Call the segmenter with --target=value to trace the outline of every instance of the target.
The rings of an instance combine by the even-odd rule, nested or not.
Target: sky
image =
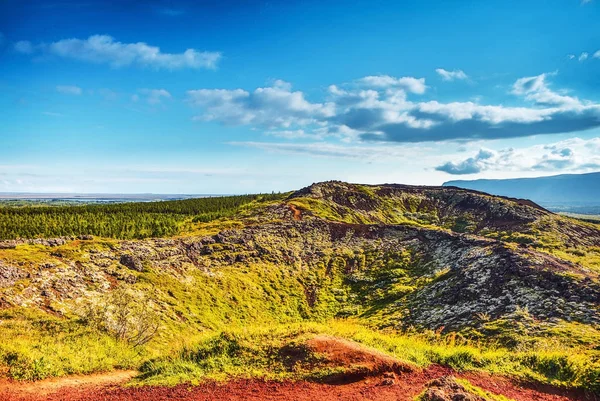
[[[390,183],[437,185],[455,179],[528,177],[600,171],[600,0],[369,1],[230,1],[54,1],[0,0],[0,192],[35,192],[232,194],[295,190],[319,181],[336,180],[373,184]]]

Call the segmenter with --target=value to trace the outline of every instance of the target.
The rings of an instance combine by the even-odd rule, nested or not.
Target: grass
[[[479,387],[472,384],[466,379],[457,378],[456,381],[459,384],[468,392],[481,397],[487,400],[492,401],[513,401],[513,400],[502,395],[493,394]]]
[[[77,373],[89,373],[121,368],[139,368],[143,374],[136,382],[140,385],[153,384],[170,385],[238,377],[318,380],[343,371],[349,367],[330,365],[303,344],[314,335],[324,334],[354,341],[381,351],[417,368],[439,363],[461,371],[481,371],[561,386],[600,392],[600,330],[589,325],[565,322],[548,325],[535,321],[523,310],[520,316],[490,322],[483,315],[477,328],[457,333],[399,331],[391,330],[402,318],[402,301],[410,294],[448,274],[448,270],[426,271],[417,254],[408,250],[386,253],[376,246],[358,250],[340,245],[327,247],[331,239],[318,232],[295,232],[290,228],[291,237],[303,235],[304,243],[259,231],[252,240],[271,251],[269,262],[250,255],[242,264],[234,261],[246,251],[235,244],[211,244],[214,260],[235,260],[213,266],[185,266],[179,271],[148,268],[135,274],[136,284],[119,284],[142,295],[154,309],[161,323],[158,335],[146,344],[137,346],[115,339],[108,329],[93,329],[77,312],[76,305],[63,304],[68,316],[61,318],[33,309],[10,309],[0,312],[0,338],[11,339],[0,343],[0,374],[23,380],[34,380]],[[408,224],[440,230],[473,231],[473,216],[440,220],[435,209],[422,206],[420,197],[387,199],[376,209],[350,207],[308,197],[288,201],[304,211],[304,217],[317,216],[332,221],[360,224]],[[24,269],[33,269],[43,263],[87,262],[88,251],[107,252],[118,242],[114,239],[96,238],[89,241],[73,241],[51,249],[37,245],[20,245],[13,249],[0,249],[0,260]],[[528,233],[496,232],[480,233],[511,243],[538,244],[542,250],[595,269],[600,269],[600,249],[567,249],[553,227],[558,222],[550,218]],[[256,199],[241,205],[235,204],[237,215],[215,220],[206,215],[192,221],[193,212],[185,216],[178,234],[204,236],[262,221],[271,221],[268,213],[257,215],[280,200]],[[300,246],[310,246],[314,241],[323,251],[323,259],[314,265],[273,255],[300,255]],[[349,202],[369,205],[375,196],[375,188],[359,186]],[[26,291],[27,279],[1,291]],[[116,260],[103,273],[123,268]],[[300,359],[292,364],[290,353]],[[91,295],[103,300],[100,292]]]
[[[431,364],[442,364],[460,371],[482,371],[536,381],[563,387],[583,388],[597,391],[600,368],[598,354],[582,353],[576,354],[565,349],[552,351],[541,349],[532,349],[525,351],[515,351],[505,348],[466,342],[459,344],[452,337],[442,336],[434,338],[423,335],[376,331],[353,321],[335,320],[325,323],[303,322],[284,325],[278,324],[232,328],[221,331],[207,333],[193,345],[187,345],[174,353],[148,361],[140,367],[143,373],[137,384],[170,385],[187,382],[196,383],[205,380],[223,380],[233,377],[256,378],[277,380],[288,379],[311,379],[326,377],[335,367],[319,365],[320,356],[306,351],[300,364],[290,365],[286,360],[286,355],[282,350],[290,349],[301,350],[305,340],[318,334],[325,334],[354,341],[384,352],[409,365],[424,368]],[[345,369],[340,366],[337,371]]]
[[[588,325],[564,322],[548,326],[532,320],[524,310],[521,317],[483,323],[479,331],[443,334],[427,331],[418,333],[376,329],[389,319],[402,318],[385,314],[386,307],[428,282],[437,279],[435,275],[428,276],[415,256],[406,251],[396,254],[383,254],[374,247],[357,254],[340,250],[331,256],[330,273],[326,264],[307,269],[272,263],[242,263],[219,267],[208,273],[195,268],[182,276],[154,269],[140,273],[131,289],[145,294],[157,308],[161,322],[160,334],[149,343],[137,348],[116,339],[107,332],[95,331],[76,315],[60,318],[30,309],[13,309],[0,312],[0,337],[12,340],[0,343],[0,372],[17,379],[32,380],[78,373],[89,373],[121,368],[138,368],[144,373],[137,384],[175,384],[185,382],[195,383],[209,379],[223,380],[230,377],[249,377],[273,379],[316,379],[340,372],[345,368],[319,365],[319,355],[303,353],[303,363],[290,366],[282,350],[302,349],[303,342],[312,335],[325,334],[351,340],[379,350],[417,367],[425,367],[433,363],[446,365],[462,371],[483,371],[561,386],[600,391],[600,331]],[[38,246],[28,245],[2,251],[11,263],[26,265],[46,260],[49,251]],[[73,242],[51,249],[77,261],[82,256],[81,247],[109,249],[113,242],[98,239],[91,241]],[[350,282],[344,280],[341,272],[351,260],[358,269]],[[320,293],[317,302],[309,306],[305,291],[314,287]],[[235,249],[221,249],[215,244],[215,253],[235,254]],[[348,319],[333,319],[340,316],[355,316]]]
[[[103,333],[95,332],[73,320],[58,319],[44,313],[21,310],[8,310],[0,313],[0,336],[11,341],[0,341],[0,372],[4,372],[6,376],[21,380],[35,380],[72,374],[85,374],[116,369],[137,368],[143,359],[143,353]]]
[[[403,333],[392,330],[379,330],[367,327],[359,320],[340,319],[317,321],[294,319],[282,322],[264,320],[260,323],[237,321],[215,323],[213,328],[196,329],[173,326],[164,327],[160,336],[144,346],[136,347],[115,339],[106,333],[94,331],[77,318],[59,319],[44,313],[21,309],[3,311],[0,315],[0,336],[12,340],[0,343],[0,370],[10,377],[23,380],[36,380],[54,376],[105,371],[118,368],[138,368],[143,373],[137,381],[138,385],[172,385],[180,383],[197,383],[204,380],[223,380],[234,377],[273,379],[294,379],[317,380],[342,371],[348,367],[320,364],[321,356],[308,351],[303,345],[308,338],[320,334],[324,334],[350,340],[381,351],[413,366],[424,368],[431,364],[439,364],[451,367],[459,371],[482,371],[565,387],[600,391],[600,350],[592,348],[596,337],[588,333],[589,339],[578,345],[559,344],[542,333],[527,347],[508,347],[492,342],[470,340],[455,333],[444,335],[435,332]],[[289,353],[302,356],[298,363],[290,364]],[[562,326],[563,336],[572,333],[567,326]]]

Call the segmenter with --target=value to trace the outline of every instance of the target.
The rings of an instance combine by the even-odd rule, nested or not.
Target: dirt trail
[[[127,370],[125,371],[117,371],[88,375],[78,375],[48,379],[35,382],[18,382],[7,380],[0,381],[0,400],[17,399],[43,399],[53,394],[74,392],[89,391],[95,388],[102,389],[112,386],[117,386],[127,382],[139,373],[136,371]]]
[[[427,369],[418,371],[393,373],[393,382],[389,384],[390,374],[374,376],[366,379],[344,384],[329,384],[309,382],[278,382],[255,380],[234,380],[224,383],[209,382],[197,386],[181,385],[173,387],[125,387],[118,386],[132,377],[136,372],[119,372],[112,374],[87,377],[66,378],[29,384],[12,384],[10,393],[0,387],[0,401],[90,401],[94,400],[113,401],[165,401],[170,400],[203,401],[223,400],[234,401],[250,400],[287,401],[293,400],[300,401],[318,400],[357,401],[371,400],[388,401],[412,401],[416,395],[422,392],[429,381],[450,374],[467,379],[472,383],[492,393],[502,395],[516,401],[564,401],[571,400],[584,401],[599,400],[593,396],[586,396],[582,393],[565,391],[542,385],[520,385],[508,379],[476,373],[458,374],[449,368],[438,366],[432,366]]]
[[[353,383],[338,385],[304,382],[268,382],[257,380],[237,380],[222,384],[216,383],[207,383],[193,387],[182,385],[174,387],[155,387],[125,388],[114,386],[75,388],[63,388],[57,392],[44,395],[22,394],[16,398],[4,398],[0,395],[1,400],[44,401],[90,401],[94,400],[115,401],[135,401],[192,400],[197,401],[222,400],[239,401],[246,400],[299,401],[322,400],[357,401],[367,400],[394,401],[410,401],[423,390],[426,383],[441,373],[446,373],[444,369],[439,372],[428,370],[416,375],[396,378],[396,382],[391,385],[383,385],[382,377],[375,377]],[[517,401],[542,401],[593,400],[577,394],[547,392],[533,389],[519,387],[507,381],[499,384],[487,378],[477,377],[467,377],[475,384],[493,393],[503,395]]]
[[[347,367],[346,373],[317,382],[297,381],[278,382],[246,379],[237,379],[223,383],[207,382],[197,386],[183,385],[172,387],[126,387],[120,386],[136,375],[134,371],[123,371],[97,375],[69,377],[22,384],[8,381],[0,382],[0,401],[16,400],[25,401],[165,401],[169,400],[210,401],[216,400],[240,401],[244,400],[295,401],[321,400],[356,401],[372,400],[387,401],[411,401],[427,388],[429,381],[450,375],[466,379],[471,383],[493,394],[502,395],[513,401],[600,401],[599,397],[578,392],[562,390],[549,386],[517,383],[507,378],[478,373],[458,373],[447,367],[432,365],[426,369],[420,369],[405,364],[388,355],[354,342],[330,336],[320,335],[306,341],[306,345],[323,356],[322,367]]]

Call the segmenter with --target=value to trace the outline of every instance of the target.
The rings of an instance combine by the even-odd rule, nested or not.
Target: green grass
[[[492,343],[469,340],[455,334],[447,335],[431,332],[415,334],[369,328],[356,320],[300,321],[285,323],[229,323],[212,329],[181,331],[173,328],[147,345],[136,347],[117,341],[105,333],[95,332],[76,319],[58,319],[40,312],[33,314],[28,310],[3,311],[0,317],[0,336],[12,340],[0,343],[0,371],[16,379],[35,380],[53,376],[104,371],[119,368],[138,368],[142,373],[136,384],[171,385],[182,383],[197,383],[204,380],[223,380],[233,377],[244,377],[280,380],[285,379],[304,379],[313,380],[344,371],[345,367],[320,364],[321,356],[308,351],[303,345],[308,338],[320,334],[324,334],[350,340],[381,351],[413,366],[423,368],[435,363],[449,366],[459,371],[482,371],[565,387],[600,391],[600,352],[585,345],[576,348],[545,343],[542,337],[527,349],[509,348]],[[290,364],[289,350],[303,355],[299,363]]]
[[[471,393],[484,398],[485,399],[491,401],[513,401],[513,400],[502,395],[493,394],[479,387],[472,384],[466,379],[456,378],[456,382],[465,388],[465,390]]]
[[[137,346],[117,340],[109,325],[89,325],[75,302],[63,301],[60,307],[68,313],[62,318],[31,309],[11,309],[0,312],[0,338],[11,340],[0,342],[0,375],[25,380],[126,368],[141,369],[142,375],[135,383],[170,385],[239,377],[319,380],[349,368],[331,365],[303,345],[307,339],[320,333],[350,340],[381,351],[419,369],[438,363],[462,371],[482,371],[555,385],[600,392],[600,331],[593,326],[570,322],[540,323],[523,311],[494,322],[482,315],[477,327],[457,333],[395,331],[403,317],[404,302],[410,294],[450,273],[428,271],[417,254],[407,249],[388,253],[376,246],[355,249],[341,245],[326,247],[332,239],[317,231],[303,232],[290,226],[290,237],[302,236],[306,243],[259,231],[252,240],[269,251],[269,262],[250,255],[244,262],[218,263],[214,266],[183,266],[181,271],[148,268],[135,274],[136,284],[118,283],[150,305],[160,323],[158,334],[150,342]],[[407,224],[435,229],[473,232],[475,216],[439,218],[434,207],[424,205],[418,195],[379,200],[378,208],[370,209],[376,188],[357,185],[348,202],[370,207],[349,207],[309,196],[288,201],[304,211],[304,218],[319,217],[332,221],[359,224]],[[192,203],[153,206],[142,211],[150,222],[154,213],[174,217],[177,234],[202,236],[278,218],[268,214],[268,207],[281,201],[283,194],[271,197],[234,199],[221,208],[217,202],[205,210]],[[30,270],[48,261],[64,267],[67,262],[87,262],[89,250],[101,252],[113,249],[116,239],[97,238],[50,248],[26,244],[0,251],[0,260]],[[600,270],[600,250],[593,248],[566,248],[556,227],[557,219],[547,218],[525,233],[492,231],[480,233],[513,244],[528,244],[567,260]],[[217,243],[210,245],[214,260],[233,260],[247,252],[242,245]],[[288,255],[302,255],[300,247],[317,243],[323,251],[322,260],[309,265]],[[22,214],[31,228],[44,209]],[[150,235],[142,218],[140,229],[125,226],[124,232]],[[99,222],[109,219],[107,209],[90,209]],[[2,291],[25,291],[29,282],[25,279]],[[110,296],[98,292],[91,295],[97,303],[110,302]],[[78,212],[65,208],[64,215],[79,221]],[[134,219],[138,209],[116,210]],[[116,261],[103,272],[107,273],[124,268]],[[90,226],[77,225],[73,233],[86,231]],[[290,352],[301,357],[297,364],[290,361]]]
[[[567,387],[583,388],[598,391],[598,380],[600,373],[598,354],[574,353],[566,349],[551,351],[533,348],[526,351],[516,351],[505,348],[467,342],[458,344],[452,336],[433,337],[424,335],[383,332],[371,329],[352,321],[334,320],[326,323],[304,322],[285,325],[279,324],[234,328],[208,333],[195,344],[185,346],[175,353],[149,361],[141,366],[142,374],[138,384],[172,385],[184,382],[197,383],[204,380],[223,380],[234,377],[273,379],[312,379],[329,375],[335,367],[319,365],[319,355],[306,353],[302,363],[290,366],[286,362],[284,349],[301,349],[305,340],[318,334],[325,334],[354,341],[388,354],[409,365],[422,368],[434,363],[449,366],[459,371],[482,371]],[[336,369],[342,372],[344,367],[340,366]]]
[[[132,348],[128,344],[118,341],[106,334],[93,331],[74,320],[58,319],[44,313],[21,310],[17,311],[8,310],[0,312],[0,335],[4,340],[0,344],[0,372],[4,372],[6,376],[21,380],[35,380],[72,374],[86,374],[117,369],[136,368],[144,358],[144,351]]]

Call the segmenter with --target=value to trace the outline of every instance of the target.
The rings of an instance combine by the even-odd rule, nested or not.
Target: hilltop
[[[566,387],[599,391],[600,357],[600,226],[557,215],[528,200],[507,198],[459,188],[394,185],[362,185],[333,181],[314,184],[292,193],[227,199],[227,208],[216,205],[215,200],[165,202],[152,206],[88,206],[84,215],[96,224],[73,226],[70,235],[54,238],[18,238],[0,241],[0,307],[0,334],[15,341],[0,346],[0,362],[9,377],[32,379],[116,368],[140,368],[143,383],[172,383],[241,376],[317,379],[360,371],[363,378],[367,368],[322,360],[309,345],[316,334],[357,341],[393,356],[410,369],[435,363],[461,370],[481,370]],[[177,215],[176,222],[162,238],[118,239],[122,231],[115,230],[115,238],[97,236],[93,230],[104,227],[102,217],[113,211],[143,213]],[[71,354],[83,346],[94,351],[85,362]],[[61,219],[69,221],[81,211],[60,207]],[[22,219],[24,215],[4,209],[5,219]],[[5,220],[5,227],[20,227]]]

